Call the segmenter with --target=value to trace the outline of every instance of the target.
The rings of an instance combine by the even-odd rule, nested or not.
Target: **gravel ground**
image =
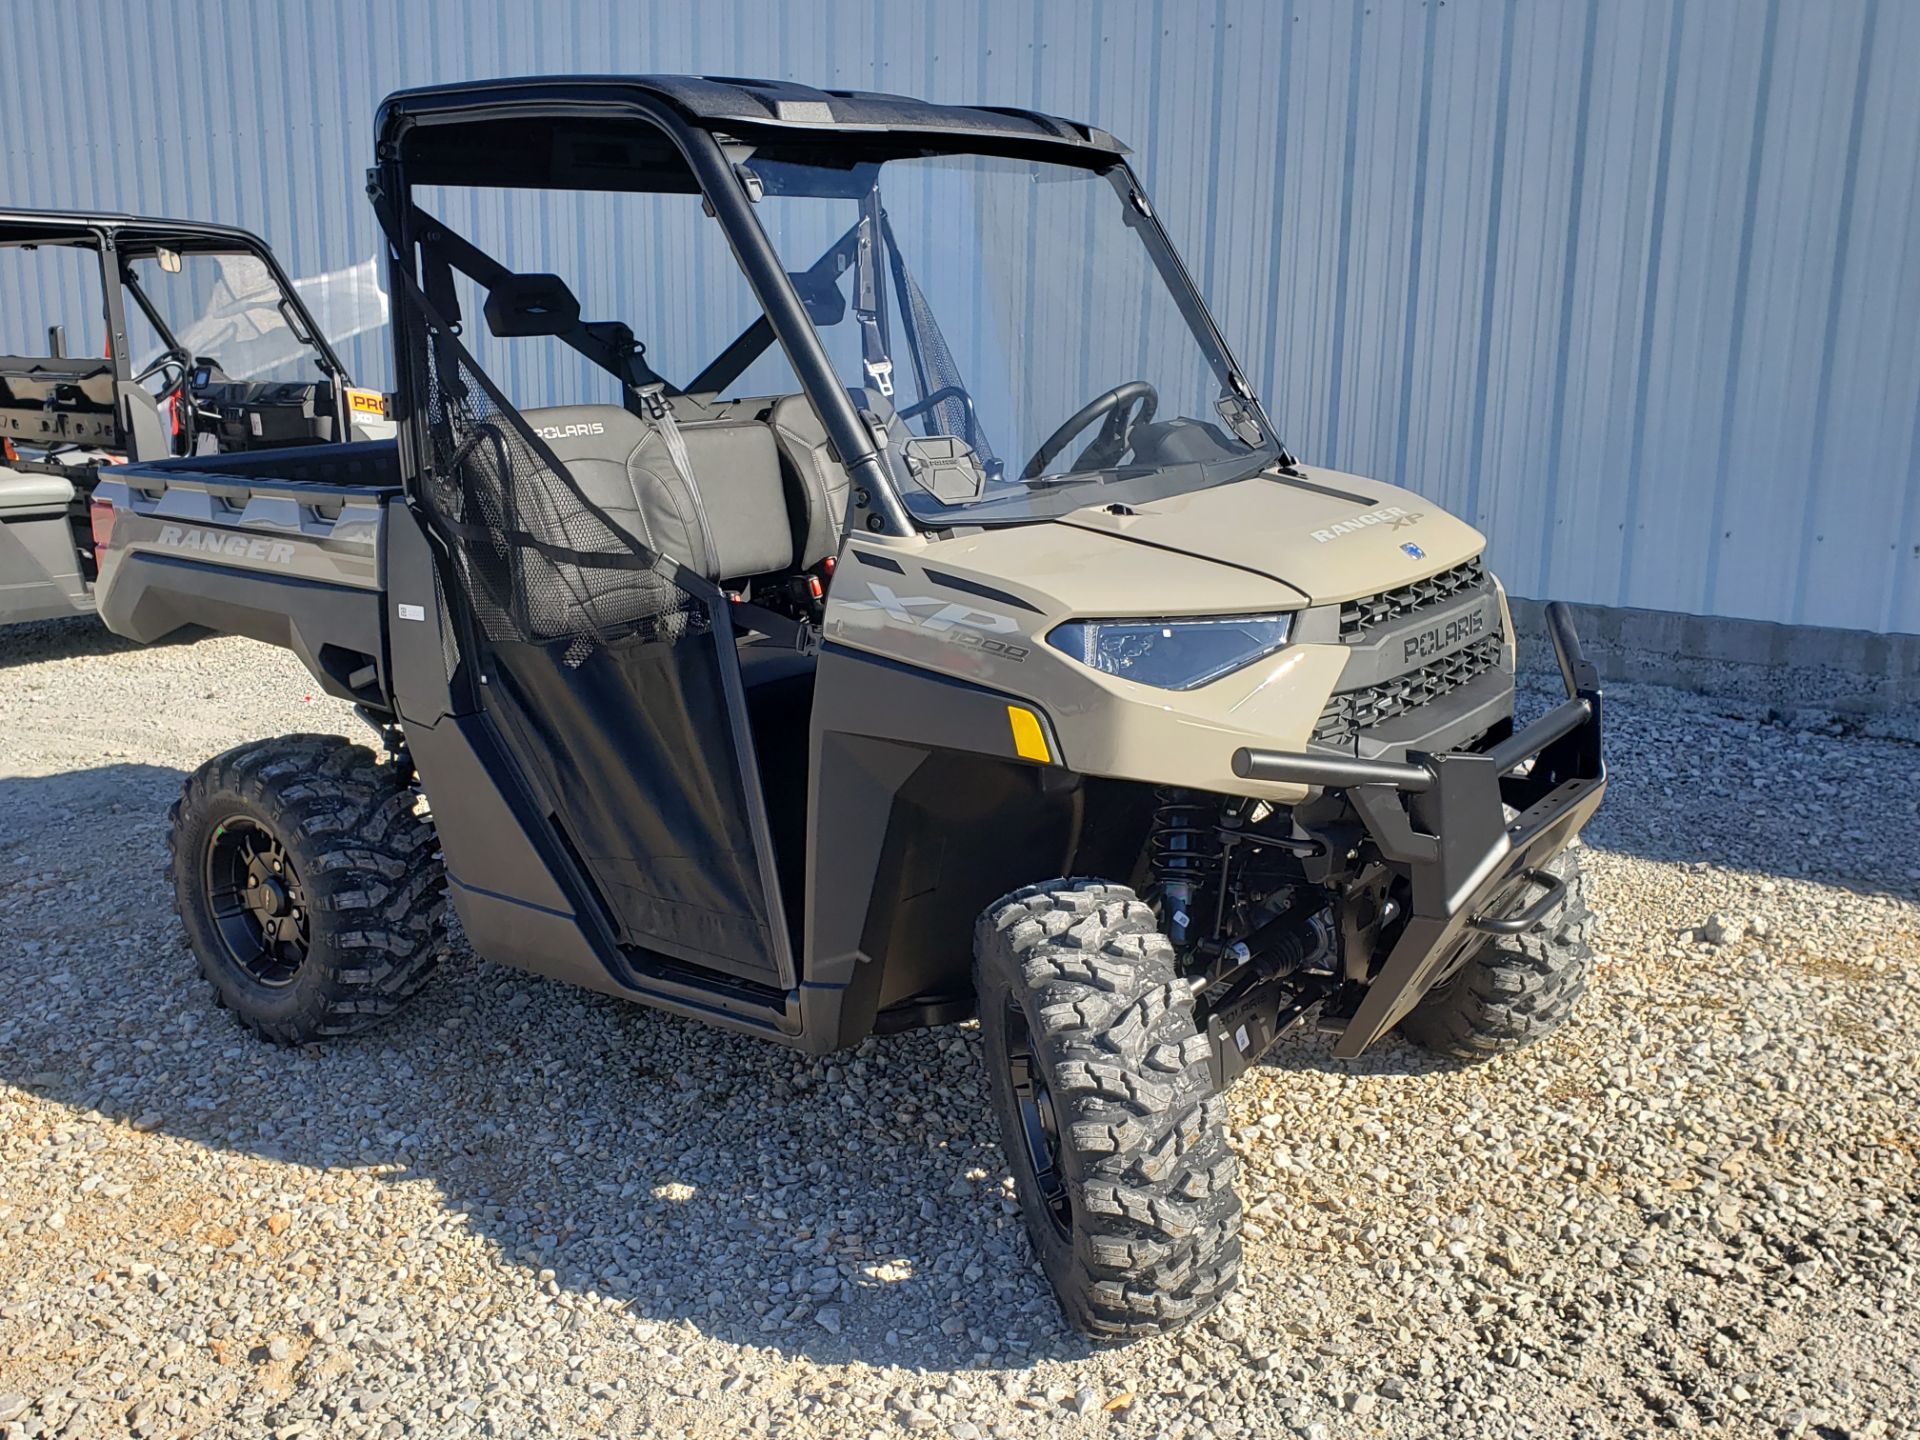
[[[1914,1436],[1920,1408],[1920,1077],[1920,824],[1914,746],[1735,718],[1675,693],[1622,687],[1611,697],[1613,791],[1588,836],[1602,959],[1576,1027],[1527,1054],[1474,1070],[1438,1064],[1394,1041],[1354,1065],[1300,1033],[1230,1094],[1249,1222],[1244,1288],[1224,1313],[1178,1337],[1100,1350],[1064,1334],[1013,1213],[971,1028],[916,1034],[816,1061],[456,956],[402,1022],[326,1049],[278,1052],[245,1038],[195,981],[160,878],[165,810],[186,771],[225,746],[263,733],[358,729],[284,654],[231,638],[142,651],[78,623],[0,633],[0,1435],[617,1434],[1274,1436],[1628,1436],[1682,1428],[1737,1435]]]

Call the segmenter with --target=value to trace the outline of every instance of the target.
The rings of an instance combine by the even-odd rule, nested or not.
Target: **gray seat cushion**
[[[735,421],[693,422],[678,427],[694,474],[683,474],[661,429],[617,406],[573,406],[528,410],[523,417],[567,468],[587,498],[636,541],[720,583],[783,572],[794,567],[794,546],[772,432],[760,423]]]
[[[750,420],[687,424],[681,430],[717,554],[711,577],[731,580],[786,572],[795,568],[795,550],[774,436],[765,425]],[[654,440],[664,456],[664,440]]]
[[[72,482],[59,475],[36,472],[26,472],[0,467],[0,511],[63,511],[76,495]]]
[[[804,394],[779,398],[768,412],[767,423],[778,446],[793,529],[793,541],[800,566],[809,567],[838,552],[846,519],[850,481],[845,468],[833,457],[825,430]]]

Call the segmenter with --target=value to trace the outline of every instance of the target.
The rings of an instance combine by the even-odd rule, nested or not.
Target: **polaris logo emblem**
[[[1403,638],[1403,663],[1409,664],[1417,660],[1424,660],[1447,654],[1483,633],[1486,627],[1486,613],[1483,608]]]
[[[1396,530],[1411,526],[1423,518],[1423,512],[1410,512],[1399,506],[1386,506],[1364,512],[1349,519],[1336,522],[1328,527],[1311,531],[1311,536],[1317,543],[1326,543],[1345,535],[1384,525]]]
[[[605,430],[604,423],[596,421],[563,425],[533,426],[534,433],[545,439],[554,440],[579,436],[591,436],[603,434]]]
[[[164,524],[156,538],[156,543],[164,547],[232,558],[256,560],[284,566],[293,564],[294,547],[288,542],[229,532],[209,531]]]

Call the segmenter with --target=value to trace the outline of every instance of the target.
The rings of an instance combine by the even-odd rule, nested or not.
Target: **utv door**
[[[424,356],[426,467],[418,499],[445,544],[454,602],[480,683],[480,701],[562,847],[578,863],[627,959],[643,967],[661,957],[786,990],[794,985],[794,970],[746,715],[729,603],[718,587],[668,557],[650,552],[609,518],[429,312]]]

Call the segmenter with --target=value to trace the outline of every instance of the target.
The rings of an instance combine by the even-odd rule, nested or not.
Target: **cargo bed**
[[[380,707],[386,666],[380,542],[385,507],[400,497],[397,444],[389,439],[127,465],[103,472],[93,491],[91,520],[99,557],[98,606],[110,629],[146,643],[201,629],[243,635],[294,650],[334,696]]]

